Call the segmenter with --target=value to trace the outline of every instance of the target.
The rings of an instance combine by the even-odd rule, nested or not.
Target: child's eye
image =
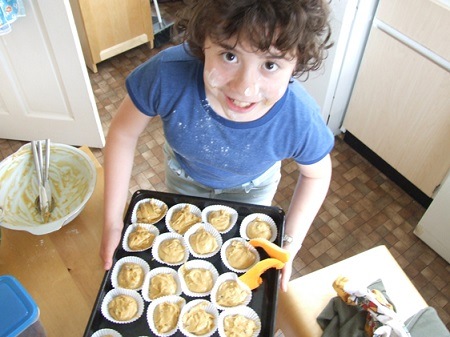
[[[226,62],[233,63],[237,61],[237,59],[236,55],[230,52],[225,52],[223,55],[223,57]]]
[[[279,67],[276,63],[272,62],[267,62],[264,64],[264,68],[269,71],[271,72],[276,71]]]

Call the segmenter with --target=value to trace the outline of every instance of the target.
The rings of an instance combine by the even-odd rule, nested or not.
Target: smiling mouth
[[[239,101],[234,99],[230,99],[230,100],[236,107],[243,108],[243,109],[248,108],[254,104],[255,103],[247,102]]]

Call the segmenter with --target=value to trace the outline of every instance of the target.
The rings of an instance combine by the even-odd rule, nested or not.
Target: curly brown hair
[[[207,37],[217,43],[236,37],[238,42],[242,37],[259,51],[266,52],[272,47],[276,48],[284,56],[292,55],[297,57],[297,63],[293,75],[297,77],[312,70],[317,70],[327,55],[326,50],[333,45],[330,41],[331,29],[329,22],[329,6],[325,0],[185,0],[186,7],[177,14],[177,20],[174,26],[175,32],[182,35],[182,39],[189,45],[191,53],[200,59],[204,61],[204,42]]]

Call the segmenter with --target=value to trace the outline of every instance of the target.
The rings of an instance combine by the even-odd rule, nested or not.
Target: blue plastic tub
[[[39,320],[39,309],[35,302],[18,280],[12,276],[8,275],[2,275],[0,279],[0,337],[29,337],[45,337],[46,335],[44,330]]]

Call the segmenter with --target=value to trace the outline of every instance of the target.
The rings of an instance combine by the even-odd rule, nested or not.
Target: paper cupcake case
[[[101,309],[102,314],[108,321],[119,324],[124,324],[131,323],[137,320],[142,316],[144,309],[144,302],[141,296],[137,291],[121,288],[114,288],[105,294],[102,302]],[[137,313],[132,319],[125,321],[119,321],[113,318],[110,314],[108,309],[108,305],[115,297],[120,295],[125,295],[130,296],[136,300],[138,309]]]
[[[242,221],[240,227],[240,236],[247,240],[248,240],[252,239],[248,236],[247,232],[247,228],[250,223],[258,218],[262,221],[263,221],[269,224],[271,232],[271,236],[268,240],[273,243],[276,240],[278,233],[277,227],[275,221],[269,216],[265,214],[259,213],[254,213],[245,217]]]
[[[183,265],[179,267],[178,271],[178,275],[181,282],[182,292],[191,297],[201,297],[210,296],[211,290],[204,292],[199,293],[191,291],[188,287],[183,274],[183,270],[189,270],[198,268],[201,269],[205,269],[210,271],[212,276],[212,287],[215,283],[219,276],[219,274],[217,270],[213,264],[207,261],[203,260],[190,260]]]
[[[145,276],[149,273],[150,269],[150,267],[148,263],[143,259],[138,257],[132,256],[127,256],[118,260],[115,264],[111,273],[111,283],[114,289],[115,288],[119,288],[118,276],[122,267],[125,263],[134,263],[138,265],[142,268],[143,274],[143,281],[145,280]],[[133,290],[138,291],[142,289],[143,283],[138,288],[132,289],[130,290]]]
[[[146,318],[150,329],[154,334],[160,337],[166,337],[171,336],[178,331],[179,323],[181,315],[181,311],[180,310],[180,315],[178,318],[177,323],[173,329],[164,333],[159,332],[155,324],[154,319],[154,312],[158,305],[168,302],[169,303],[179,303],[181,300],[182,304],[181,309],[186,305],[186,301],[183,297],[176,295],[169,295],[171,296],[166,296],[156,299],[152,302],[148,306]]]
[[[159,235],[155,240],[154,245],[153,243],[152,254],[153,258],[160,263],[163,264],[170,266],[179,266],[185,263],[189,258],[189,250],[183,236],[179,234],[171,232],[167,232],[169,233],[164,233]],[[172,263],[166,262],[162,260],[159,254],[159,248],[162,243],[166,240],[170,240],[168,239],[179,239],[181,242],[185,250],[184,259],[176,263]]]
[[[179,325],[179,329],[185,336],[190,337],[208,337],[212,335],[217,331],[218,323],[219,313],[216,307],[210,302],[206,300],[200,299],[196,299],[187,303],[183,308],[180,314]],[[183,322],[183,317],[194,307],[201,303],[205,303],[205,311],[210,314],[214,316],[214,326],[207,334],[199,335],[193,334],[187,331],[185,326]]]
[[[169,231],[175,233],[184,235],[183,234],[185,233],[178,233],[171,225],[171,221],[174,214],[175,213],[181,210],[186,206],[189,206],[190,213],[191,213],[199,217],[199,221],[197,222],[201,222],[201,209],[196,206],[192,204],[186,203],[179,203],[169,208],[169,209],[166,216],[165,221],[166,226]]]
[[[145,301],[150,302],[157,300],[155,299],[152,300],[149,296],[149,294],[150,282],[152,278],[160,274],[172,274],[177,285],[177,289],[176,292],[172,295],[176,295],[178,296],[182,294],[182,291],[181,282],[178,275],[177,271],[169,267],[158,267],[153,269],[145,276],[144,282],[141,293]]]
[[[145,251],[149,249],[153,246],[156,239],[160,234],[160,233],[159,229],[155,226],[150,224],[140,223],[133,223],[135,224],[130,224],[127,228],[124,234],[124,237],[122,243],[122,248],[127,252],[140,252]],[[135,231],[138,226],[140,226],[146,229],[156,236],[151,246],[150,247],[143,249],[131,249],[128,244],[128,239],[130,234]]]
[[[230,316],[237,315],[241,315],[245,317],[254,321],[256,325],[256,329],[252,336],[253,337],[258,337],[261,331],[261,321],[257,313],[251,308],[247,306],[240,306],[235,308],[227,309],[220,313],[218,321],[218,331],[220,337],[228,337],[225,333],[224,325],[224,321],[225,317]]]
[[[191,255],[197,258],[206,259],[211,257],[217,254],[220,250],[223,243],[223,240],[221,235],[213,226],[208,223],[203,223],[203,222],[195,225],[188,230],[184,235],[185,241],[187,245]],[[214,252],[206,254],[200,254],[195,251],[191,245],[190,241],[190,237],[197,232],[197,230],[204,228],[208,233],[211,233],[216,240],[218,247]]]
[[[150,198],[146,198],[136,202],[131,215],[131,223],[136,223],[138,222],[137,215],[137,211],[140,205],[142,204],[149,203],[153,203],[161,209],[162,211],[161,215],[157,218],[153,220],[146,222],[148,221],[140,221],[140,223],[152,224],[156,224],[157,223],[165,217],[168,211],[168,207],[167,204],[162,201],[158,199]]]
[[[95,332],[91,337],[107,337],[105,336],[114,337],[122,337],[122,334],[113,329],[105,328],[107,329],[101,329]]]
[[[224,242],[221,249],[220,253],[221,259],[225,266],[230,270],[237,273],[243,273],[247,272],[250,268],[260,261],[260,257],[259,253],[256,248],[249,244],[248,241],[243,238],[231,238]],[[244,269],[237,269],[231,266],[226,256],[226,251],[229,246],[233,241],[238,241],[243,243],[255,256],[256,257],[254,263],[248,267]]]
[[[202,221],[206,223],[210,223],[208,219],[211,212],[223,210],[229,213],[230,215],[230,226],[227,228],[223,230],[219,230],[217,229],[220,234],[225,234],[229,232],[235,225],[237,223],[238,217],[238,212],[234,209],[230,207],[222,205],[212,205],[205,207],[202,211]]]
[[[220,287],[224,282],[229,281],[236,281],[239,285],[241,289],[245,290],[248,294],[243,303],[241,303],[235,307],[239,306],[247,306],[251,302],[252,296],[252,292],[250,288],[246,284],[239,280],[239,278],[237,274],[233,272],[227,272],[222,274],[218,277],[216,282],[211,292],[210,298],[212,303],[220,310],[227,310],[234,307],[226,307],[218,304],[217,301],[217,293]]]

